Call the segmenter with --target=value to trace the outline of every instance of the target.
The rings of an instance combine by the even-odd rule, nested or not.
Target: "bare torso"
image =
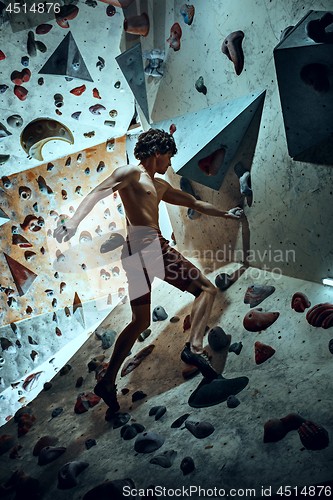
[[[159,230],[159,204],[167,187],[163,180],[156,178],[152,179],[141,165],[136,168],[139,174],[138,179],[132,180],[129,185],[119,190],[119,194],[123,203],[126,215],[129,225],[136,226],[148,226]]]

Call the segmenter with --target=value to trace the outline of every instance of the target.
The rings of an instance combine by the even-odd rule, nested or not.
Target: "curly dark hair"
[[[147,131],[140,134],[134,150],[134,154],[135,158],[141,161],[153,155],[158,152],[164,154],[170,152],[174,156],[177,152],[177,148],[173,136],[163,130],[151,128]]]

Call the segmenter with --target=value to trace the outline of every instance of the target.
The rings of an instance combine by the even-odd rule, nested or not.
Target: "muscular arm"
[[[54,232],[54,236],[60,243],[64,238],[64,241],[68,241],[75,233],[80,223],[91,211],[100,200],[110,195],[116,191],[124,188],[130,184],[134,180],[138,180],[140,176],[140,173],[136,166],[124,166],[116,169],[114,171],[111,175],[96,187],[85,197],[78,207],[73,217],[61,225],[58,226]]]
[[[210,203],[198,200],[192,195],[182,191],[178,189],[173,188],[171,185],[164,181],[166,189],[161,199],[167,203],[191,208],[197,211],[206,215],[213,216],[236,219],[239,219],[243,212],[239,207],[237,207],[228,211],[221,210]],[[239,211],[238,215],[232,212]]]
[[[78,225],[90,212],[97,203],[102,199],[108,196],[114,192],[125,187],[134,179],[138,179],[140,175],[136,167],[123,166],[125,167],[120,167],[114,170],[112,174],[89,193],[80,204],[71,220]]]

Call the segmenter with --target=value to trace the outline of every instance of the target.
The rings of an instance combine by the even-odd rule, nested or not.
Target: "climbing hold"
[[[170,37],[166,40],[169,44],[169,45],[174,51],[178,51],[179,50],[181,45],[180,40],[182,35],[182,31],[180,26],[178,22],[174,23],[170,29]]]
[[[195,85],[196,90],[200,93],[203,93],[205,96],[207,93],[207,88],[204,83],[204,80],[202,76],[201,76],[196,80]]]
[[[191,25],[192,24],[195,12],[195,8],[193,5],[189,4],[183,4],[180,9],[180,13],[183,17],[185,23],[189,25]]]
[[[147,394],[140,390],[136,391],[132,394],[132,402],[135,402],[143,399],[147,397]]]
[[[190,473],[194,470],[195,470],[195,465],[193,459],[190,457],[184,457],[181,462],[180,467],[183,473],[183,475],[186,475]]]
[[[37,26],[35,32],[36,30],[36,34],[41,35],[46,34],[51,30],[53,26],[50,24],[41,24]]]
[[[28,33],[27,44],[27,48],[28,54],[32,57],[36,56],[37,52],[35,38],[33,31],[29,31]]]
[[[247,202],[248,206],[252,206],[252,201],[253,193],[251,187],[251,178],[250,171],[245,168],[241,162],[238,162],[234,167],[234,171],[237,176],[239,180],[240,186],[240,193],[245,196],[247,197]]]
[[[90,112],[95,115],[100,115],[102,110],[103,111],[107,109],[102,105],[100,104],[95,104],[97,105],[90,106],[89,109]]]
[[[8,255],[4,253],[5,259],[6,257],[7,264],[10,270],[16,286],[20,296],[24,295],[28,290],[37,276],[35,273],[16,261]],[[20,235],[13,235],[13,238]],[[33,246],[29,244],[28,246]],[[25,244],[24,248],[27,246]]]
[[[161,405],[159,406],[155,406],[151,408],[149,412],[149,416],[155,416],[155,421],[159,420],[166,412],[167,410],[165,406]]]
[[[144,51],[143,54],[147,61],[147,65],[145,67],[144,71],[146,75],[151,76],[156,78],[160,78],[163,76],[164,70],[163,66],[163,62],[165,58],[165,51],[157,49],[153,49],[150,51]]]
[[[257,365],[264,363],[267,360],[274,355],[275,351],[275,349],[268,345],[262,343],[258,341],[256,341],[254,346],[255,350],[255,361]]]
[[[138,432],[137,431],[133,426],[129,424],[125,424],[125,425],[121,427],[120,436],[125,440],[130,440],[137,436]]]
[[[62,140],[71,144],[74,144],[74,138],[72,133],[68,127],[56,120],[42,118],[31,121],[23,130],[21,134],[21,144],[23,148],[29,155],[38,160],[43,160],[41,151],[45,143],[52,140]]]
[[[3,84],[1,84],[0,87],[0,93],[3,94],[9,87],[7,85]]]
[[[116,10],[114,6],[112,5],[108,5],[106,9],[106,12],[107,16],[111,17],[115,15],[116,14]]]
[[[176,131],[177,129],[175,124],[172,123],[169,128],[169,132],[172,136]]]
[[[168,316],[165,310],[162,306],[156,306],[153,311],[152,318],[154,322],[166,320]]]
[[[82,95],[83,91],[84,93],[86,89],[86,86],[83,84],[82,86],[76,87],[69,91],[73,94],[73,95],[78,96]]]
[[[42,466],[50,463],[55,460],[60,456],[66,451],[66,447],[47,446],[40,450],[38,457],[38,465]]]
[[[139,435],[136,439],[134,446],[134,450],[139,453],[150,453],[160,448],[164,444],[165,438],[154,432],[146,432]]]
[[[96,67],[98,67],[100,71],[105,67],[105,61],[102,57],[98,56],[98,62],[96,63]]]
[[[230,408],[236,408],[240,403],[239,399],[235,396],[234,395],[230,395],[227,399],[227,406]]]
[[[64,99],[62,95],[58,93],[54,95],[54,103],[57,108],[62,107],[64,103],[63,100]]]
[[[44,83],[44,79],[45,78],[42,77],[38,78],[38,82],[37,80],[38,85],[42,86]]]
[[[101,99],[99,92],[97,88],[94,88],[92,92],[93,92],[93,97],[96,98]]]
[[[300,312],[301,313],[305,311],[305,309],[311,306],[311,303],[306,295],[301,292],[296,292],[295,294],[294,292],[291,302],[291,308],[295,310],[296,312]]]
[[[207,175],[212,176],[217,175],[217,174],[222,166],[225,158],[226,151],[226,147],[221,147],[208,156],[205,157],[199,160],[198,163],[199,168]]]
[[[316,327],[321,327],[325,329],[330,328],[333,324],[333,304],[327,303],[320,303],[310,308],[306,315],[306,318],[309,324]]]
[[[78,120],[81,114],[81,111],[77,112],[72,113],[71,117],[74,119]]]
[[[215,284],[221,291],[225,291],[228,288],[246,271],[246,267],[245,266],[241,266],[240,268],[230,275],[226,273],[221,273],[216,276],[215,280]]]
[[[245,329],[252,332],[256,332],[264,330],[273,324],[278,318],[280,314],[279,312],[263,312],[261,307],[248,312],[245,316],[243,320],[243,325]]]
[[[275,289],[275,287],[274,286],[264,285],[253,285],[248,287],[245,294],[244,299],[244,303],[246,304],[250,304],[250,308],[254,307],[258,305],[269,296],[274,293]]]
[[[215,429],[213,425],[211,423],[204,421],[192,421],[186,420],[185,422],[185,426],[196,438],[201,439],[207,437],[213,433]]]
[[[121,371],[121,375],[122,377],[128,374],[141,364],[141,363],[153,350],[155,346],[156,345],[152,344],[139,351],[133,358],[128,359],[124,364]]]
[[[28,90],[23,87],[19,85],[15,85],[14,88],[14,93],[19,100],[23,101],[26,99],[28,92]]]
[[[2,50],[0,50],[0,61],[4,60],[6,57],[6,56]]]
[[[26,186],[20,186],[19,189],[19,194],[20,198],[24,200],[28,200],[31,198],[32,192],[30,188]]]
[[[37,50],[38,50],[43,53],[45,53],[47,51],[47,47],[46,46],[43,42],[39,41],[35,41],[35,43]]]
[[[224,54],[233,62],[236,74],[240,75],[243,69],[244,65],[244,56],[242,48],[242,43],[244,36],[244,32],[239,30],[231,33],[224,39],[221,49],[223,54]]]
[[[68,489],[72,488],[77,485],[77,476],[84,470],[89,466],[89,463],[84,461],[72,461],[64,464],[58,472],[58,482],[57,487],[60,489]]]
[[[96,169],[96,170],[98,173],[102,172],[105,168],[105,163],[102,161],[100,161]]]
[[[219,351],[221,350],[229,344],[229,340],[228,337],[222,328],[218,326],[211,328],[208,334],[208,342],[211,348],[215,351]]]
[[[33,449],[33,456],[39,456],[40,451],[44,448],[48,446],[53,446],[57,444],[58,440],[58,438],[54,436],[46,435],[42,437],[36,442],[36,443]]]
[[[333,43],[333,31],[326,31],[326,28],[333,23],[333,15],[331,12],[327,12],[319,19],[315,19],[308,22],[305,27],[306,34],[310,38],[317,43]]]
[[[168,451],[164,451],[161,455],[154,456],[150,461],[151,464],[155,464],[160,466],[164,468],[168,468],[171,467],[178,453],[174,450],[166,450]]]
[[[28,67],[29,65],[29,57],[27,56],[22,56],[21,59],[21,63],[24,67]]]
[[[229,352],[233,352],[237,355],[239,355],[241,351],[243,346],[242,342],[239,342],[231,344],[228,350]]]
[[[177,428],[181,427],[181,426],[190,415],[190,414],[187,413],[179,417],[171,424],[171,428]]]
[[[198,408],[213,406],[227,400],[230,395],[235,395],[242,391],[247,385],[250,380],[246,377],[239,377],[232,379],[225,379],[220,374],[217,378],[210,382],[209,382],[204,378],[202,381],[194,391],[189,398],[188,403],[191,407]]]
[[[19,115],[15,114],[16,115],[12,115],[7,118],[7,122],[11,127],[18,128],[22,126],[23,122],[23,118]]]
[[[79,10],[77,6],[73,4],[66,4],[62,6],[61,6],[59,10],[60,11],[55,14],[57,24],[61,27],[65,29],[69,28],[70,27],[68,21],[74,19],[78,14]]]

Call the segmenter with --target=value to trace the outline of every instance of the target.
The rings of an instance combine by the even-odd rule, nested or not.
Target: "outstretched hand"
[[[231,208],[227,213],[226,217],[228,218],[235,219],[240,219],[243,215],[244,214],[243,209],[239,207],[234,207],[236,208]]]
[[[54,231],[53,235],[59,243],[68,241],[75,235],[77,228],[77,224],[71,219],[67,219],[64,221],[59,221],[58,226]]]

